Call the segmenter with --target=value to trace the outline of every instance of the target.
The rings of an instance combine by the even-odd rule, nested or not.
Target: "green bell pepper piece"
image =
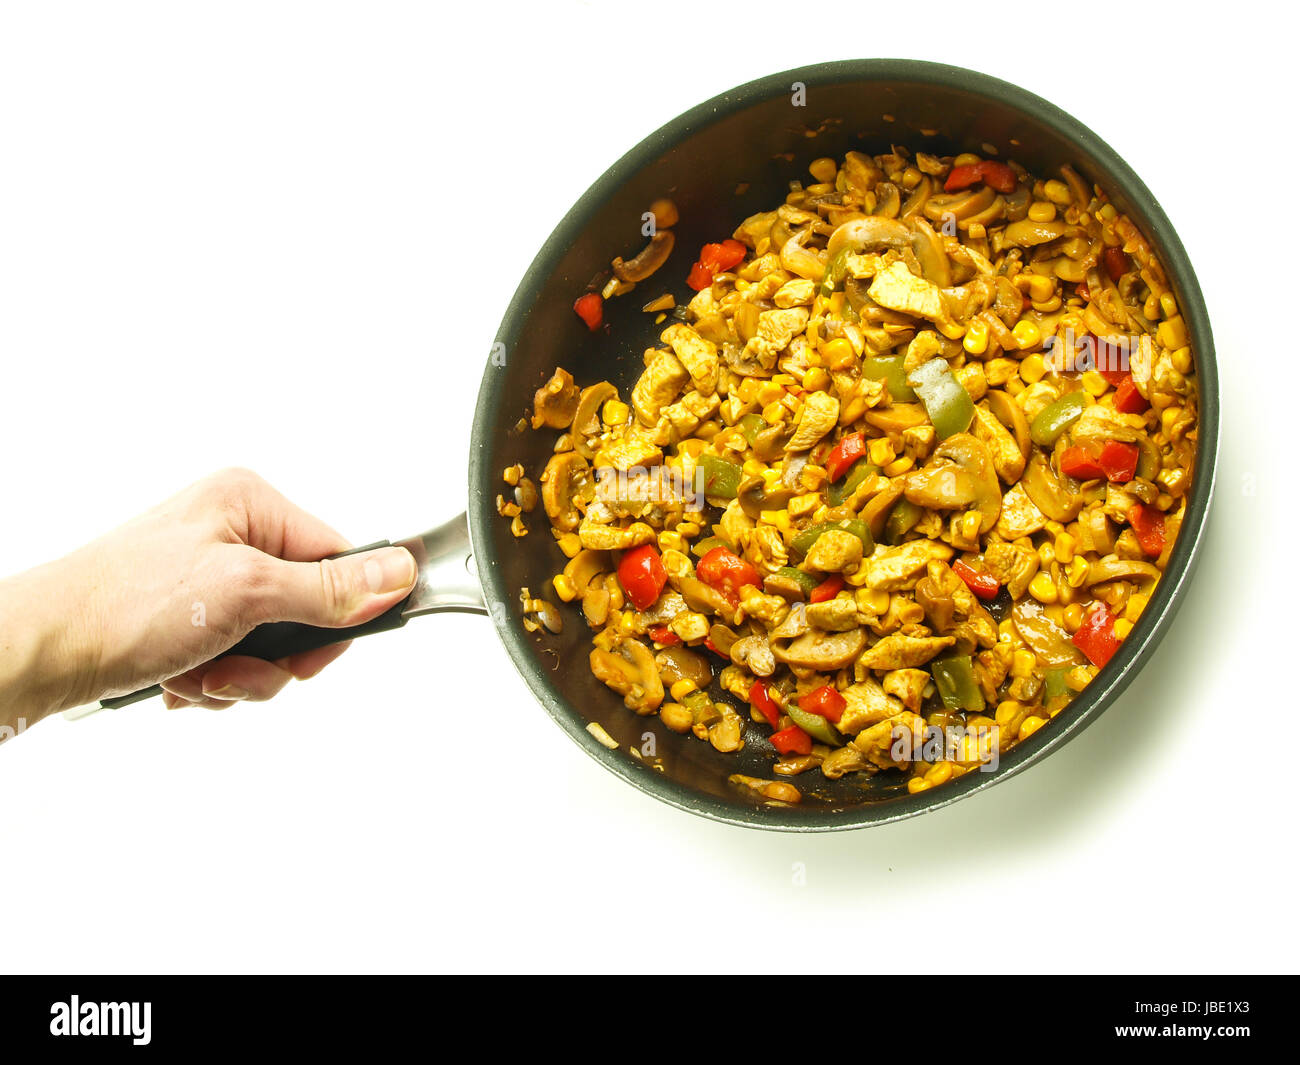
[[[969,655],[950,655],[932,660],[930,670],[942,702],[947,709],[980,712],[986,705],[974,672],[972,660]]]
[[[818,294],[828,298],[843,281],[848,257],[852,249],[847,247],[842,249],[831,259],[826,268],[818,287]]]
[[[785,706],[785,713],[789,715],[794,723],[816,741],[833,746],[841,746],[843,741],[839,731],[824,717],[800,709],[793,699]]]
[[[797,534],[791,542],[791,547],[797,553],[805,557],[823,533],[833,529],[849,532],[862,540],[864,556],[869,555],[874,551],[874,542],[866,522],[860,519],[848,519],[837,523],[819,523],[808,528]]]
[[[731,550],[731,545],[721,538],[717,536],[710,536],[694,544],[691,549],[692,553],[699,557],[701,557],[709,551],[717,547],[725,547]]]
[[[831,506],[839,506],[843,501],[851,496],[854,490],[870,476],[879,472],[879,468],[864,457],[857,461],[842,480],[830,485],[828,492],[828,500]]]
[[[811,593],[820,583],[816,577],[802,570],[788,566],[782,566],[772,576],[784,577],[794,581],[803,589],[805,596]]]
[[[1087,398],[1083,392],[1073,392],[1065,394],[1043,409],[1033,420],[1030,427],[1030,434],[1033,442],[1046,448],[1053,447],[1061,434],[1081,416],[1087,404]]]
[[[891,396],[894,400],[902,402],[914,402],[917,397],[915,392],[908,384],[904,366],[905,355],[893,355],[869,356],[863,359],[862,374],[864,378],[876,380],[884,379]]]
[[[916,525],[923,515],[923,508],[903,498],[899,500],[891,510],[886,520],[884,531],[884,542],[889,546],[897,546],[903,542],[906,536]]]
[[[1049,699],[1072,695],[1065,680],[1070,667],[1062,667],[1049,670],[1044,674],[1045,688],[1045,697]]]
[[[737,424],[747,442],[753,447],[758,434],[768,426],[760,414],[750,413],[743,416]]]
[[[739,484],[743,478],[743,471],[740,465],[709,453],[705,453],[700,456],[699,468],[703,473],[703,492],[706,497],[722,499],[733,499],[737,496]]]
[[[966,390],[955,377],[944,359],[935,357],[914,370],[907,377],[907,383],[912,386],[924,406],[937,435],[941,439],[966,431],[974,418],[974,404]]]

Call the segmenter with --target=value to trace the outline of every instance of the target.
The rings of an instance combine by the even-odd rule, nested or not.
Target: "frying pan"
[[[1169,220],[1135,172],[1095,134],[1055,106],[1011,84],[961,68],[907,60],[851,60],[799,68],[753,81],[715,97],[666,124],[624,155],[576,202],[534,259],[505,312],[483,376],[471,439],[468,512],[431,532],[402,541],[420,562],[420,577],[410,598],[384,615],[355,629],[325,630],[285,623],[260,627],[230,652],[271,658],[399,626],[418,614],[459,611],[489,614],[509,655],[540,703],[575,743],[621,779],[680,809],[736,825],[790,831],[836,830],[894,821],[956,801],[1026,768],[1076,736],[1119,696],[1167,630],[1187,585],[1212,496],[1219,432],[1218,382],[1210,324],[1196,277]],[[626,395],[642,370],[642,351],[657,344],[660,326],[640,310],[642,293],[606,302],[607,329],[591,335],[573,313],[572,302],[615,257],[639,250],[642,212],[657,198],[669,195],[680,209],[674,254],[643,292],[685,294],[683,280],[700,245],[727,237],[742,219],[783,201],[791,180],[805,180],[809,161],[855,149],[876,155],[894,144],[942,155],[992,146],[1039,175],[1055,174],[1066,162],[1105,190],[1117,209],[1132,217],[1164,262],[1192,338],[1200,391],[1200,434],[1188,509],[1164,577],[1123,647],[1083,692],[1047,726],[1003,754],[994,772],[973,772],[936,789],[909,795],[901,773],[852,774],[833,782],[813,771],[797,779],[804,798],[798,806],[769,806],[727,782],[732,773],[769,777],[772,748],[751,728],[742,751],[727,756],[691,736],[672,733],[655,717],[636,717],[587,668],[591,634],[577,612],[566,612],[561,634],[530,635],[521,626],[520,587],[539,594],[564,562],[540,512],[531,516],[529,535],[516,539],[494,508],[504,469],[520,461],[535,480],[549,456],[554,434],[524,428],[534,391],[561,365],[581,384],[611,379]],[[155,688],[103,703],[118,707],[159,692]],[[594,721],[618,746],[608,749],[587,728]]]

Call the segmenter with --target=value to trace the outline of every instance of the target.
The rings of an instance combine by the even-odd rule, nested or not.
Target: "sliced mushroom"
[[[887,407],[867,410],[862,416],[868,424],[888,434],[900,434],[907,429],[928,423],[926,411],[920,404],[904,403],[892,403]]]
[[[609,687],[624,696],[624,705],[640,714],[648,714],[658,708],[663,701],[664,690],[652,652],[644,643],[634,639],[624,639],[617,647],[617,653],[596,648],[592,650],[589,657],[590,666],[594,675]]]
[[[588,502],[593,498],[595,487],[589,464],[584,457],[573,450],[553,455],[541,475],[542,497],[544,508],[553,525],[565,532],[570,532],[578,527],[582,516],[577,504]]]
[[[1002,495],[996,471],[987,447],[977,438],[968,433],[957,433],[944,440],[935,451],[931,460],[923,469],[908,476],[905,483],[905,494],[908,500],[917,505],[939,510],[964,509],[972,506],[980,512],[980,532],[985,533],[993,528],[1001,511]]]
[[[708,663],[702,655],[683,646],[678,645],[662,649],[655,656],[660,678],[665,686],[669,686],[681,680],[688,680],[694,684],[698,690],[705,690],[711,682],[712,674]]]
[[[730,618],[735,612],[735,608],[725,595],[693,576],[674,577],[670,575],[669,580],[672,585],[683,597],[692,610],[703,613],[711,613]]]
[[[1160,571],[1154,564],[1140,560],[1123,559],[1116,556],[1109,556],[1092,563],[1089,568],[1087,576],[1087,584],[1091,585],[1114,580],[1130,580],[1134,581],[1155,580],[1160,577]]]
[[[729,652],[732,662],[739,666],[747,668],[756,676],[767,677],[774,673],[776,664],[772,649],[766,637],[754,634],[738,640],[733,644]]]
[[[1067,226],[1063,221],[1036,222],[1029,219],[1009,223],[1002,231],[1002,239],[1005,244],[1028,247],[1044,244],[1064,236],[1067,231]]]
[[[788,644],[772,643],[772,653],[776,659],[790,666],[824,672],[831,672],[852,663],[866,646],[867,638],[866,630],[861,627],[840,633],[829,633],[819,630],[811,629]]]
[[[762,512],[780,510],[787,506],[796,493],[795,489],[782,486],[769,491],[765,487],[764,479],[755,476],[744,479],[740,484],[737,491],[737,500],[744,513],[754,521],[758,521]]]
[[[614,259],[611,265],[614,275],[622,281],[632,283],[643,281],[656,272],[666,261],[673,250],[675,237],[670,230],[659,230],[653,235],[648,243],[633,259],[625,261],[620,257]]]
[[[533,405],[532,428],[537,429],[543,426],[555,429],[566,429],[573,420],[579,401],[578,391],[570,374],[562,368],[557,368],[549,381],[535,392]]]
[[[779,625],[770,630],[769,634],[772,639],[794,639],[806,633],[809,628],[806,613],[806,605],[802,602],[793,603],[791,608]]]
[[[794,432],[794,428],[791,424],[780,422],[756,433],[753,447],[755,456],[765,463],[772,463],[782,456],[786,444]]]
[[[572,422],[572,435],[574,448],[582,457],[589,460],[594,457],[594,453],[587,443],[587,438],[601,433],[600,411],[603,404],[609,400],[618,398],[618,392],[614,385],[606,380],[585,388],[581,393]]]
[[[997,191],[985,184],[967,190],[930,196],[923,209],[924,216],[932,222],[942,225],[949,221],[960,222],[987,210],[997,198]]]
[[[1024,412],[1011,395],[999,389],[992,389],[986,397],[990,409],[1000,422],[1010,430],[1023,456],[1028,456],[1031,445],[1030,426]]]
[[[1072,479],[1061,480],[1054,472],[1045,453],[1035,447],[1030,455],[1025,471],[1019,483],[1020,487],[1038,509],[1049,519],[1064,523],[1073,521],[1082,508],[1084,501]]]
[[[874,215],[845,222],[833,232],[828,242],[828,254],[832,257],[844,250],[857,254],[873,253],[888,250],[912,249],[927,279],[936,285],[945,286],[951,283],[950,267],[939,237],[923,220],[915,219],[905,223],[891,218]]]
[[[800,277],[819,282],[825,272],[825,263],[820,255],[805,248],[804,245],[812,234],[811,229],[802,229],[792,234],[781,247],[780,256],[781,265],[787,270]]]

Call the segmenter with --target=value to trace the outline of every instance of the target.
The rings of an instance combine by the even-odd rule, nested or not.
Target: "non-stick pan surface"
[[[591,755],[624,780],[677,807],[729,823],[782,830],[823,831],[897,820],[955,801],[1035,762],[1077,734],[1116,699],[1166,630],[1186,585],[1211,498],[1218,439],[1218,385],[1210,327],[1195,275],[1167,217],[1135,173],[1097,136],[1056,107],[1012,85],[959,68],[902,60],[858,60],[797,69],[755,81],[710,100],[662,127],[622,157],[575,204],[533,261],[507,309],[482,381],[471,445],[469,523],[478,572],[500,637],[534,694],[562,728]],[[627,395],[662,327],[639,309],[644,300],[670,288],[683,299],[685,274],[702,243],[724,239],[746,216],[782,202],[791,180],[806,180],[809,161],[854,150],[885,152],[893,144],[943,154],[994,146],[1038,174],[1055,174],[1065,162],[1102,187],[1152,241],[1167,269],[1193,338],[1201,398],[1199,450],[1187,515],[1163,580],[1135,629],[1097,679],[1045,728],[1003,755],[996,773],[977,772],[933,790],[910,796],[897,772],[827,781],[814,772],[797,778],[805,799],[796,807],[764,807],[727,782],[733,772],[770,777],[770,748],[757,729],[748,730],[744,751],[727,756],[692,737],[673,734],[655,717],[636,717],[589,672],[590,632],[576,611],[567,611],[562,635],[532,636],[520,625],[519,588],[527,586],[539,595],[564,561],[539,511],[526,538],[515,539],[494,507],[503,468],[520,461],[535,478],[546,462],[555,433],[518,429],[536,389],[560,365],[582,385],[608,378]],[[572,302],[615,255],[631,256],[640,248],[641,215],[660,196],[670,196],[681,210],[675,251],[665,267],[628,297],[606,301],[607,330],[590,335],[573,313]],[[607,750],[586,729],[597,721],[620,746]]]

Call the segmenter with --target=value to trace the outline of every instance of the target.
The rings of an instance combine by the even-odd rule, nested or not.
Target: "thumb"
[[[418,574],[415,559],[404,547],[386,547],[363,553],[312,563],[275,561],[271,571],[272,579],[266,596],[265,611],[273,616],[269,620],[291,621],[332,628],[353,626],[370,620],[401,601],[414,585]]]

